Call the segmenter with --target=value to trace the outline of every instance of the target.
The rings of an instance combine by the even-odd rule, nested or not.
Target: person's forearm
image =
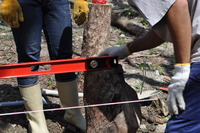
[[[174,47],[175,57],[176,63],[189,63],[190,61],[191,42],[191,26],[190,17],[189,13],[187,0],[176,0],[176,1],[169,10],[166,17],[167,17],[167,21],[170,31],[171,34]]]
[[[130,52],[130,53],[137,52],[150,49],[156,47],[160,45],[165,41],[159,37],[155,31],[152,30],[145,35],[140,38],[137,39],[137,40],[127,43],[127,46]]]

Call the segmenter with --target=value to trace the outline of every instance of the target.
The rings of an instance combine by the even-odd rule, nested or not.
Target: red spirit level
[[[53,74],[64,73],[73,72],[86,71],[101,70],[115,68],[118,66],[118,59],[117,57],[109,56],[102,56],[100,57],[81,58],[71,59],[53,60],[49,61],[33,62],[25,63],[21,63],[4,65],[0,65],[0,79],[5,78],[12,78],[30,76],[42,75]],[[44,65],[48,65],[51,67],[47,70],[43,70],[33,71],[32,68],[34,66],[42,66]]]

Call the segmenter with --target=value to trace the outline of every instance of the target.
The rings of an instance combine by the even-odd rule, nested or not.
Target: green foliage
[[[77,38],[77,36],[78,35],[74,34],[72,36],[73,40],[75,38]]]
[[[120,39],[118,43],[116,44],[119,45],[120,45],[120,46],[125,44],[126,40],[124,39]]]
[[[146,68],[144,69],[146,70],[158,70],[161,75],[165,70],[164,68],[158,65],[147,63],[141,63],[137,65],[139,66],[138,67],[142,69]]]
[[[138,84],[134,87],[137,89],[141,90],[142,89],[142,85],[140,84]]]
[[[155,68],[156,66],[156,70],[158,70],[160,74],[163,73],[164,73],[165,69],[163,67],[159,66],[156,65]]]
[[[143,20],[139,21],[143,24],[141,25],[147,26],[148,25],[147,21]]]
[[[52,81],[51,77],[48,77],[47,82],[47,86],[48,86],[52,85]]]
[[[11,57],[13,55],[10,53],[6,53],[6,57]]]
[[[13,38],[13,36],[11,35],[2,35],[1,34],[0,39],[8,40],[12,40]]]
[[[3,43],[4,47],[8,47],[12,45],[8,43],[4,43],[4,45]]]
[[[162,119],[166,121],[170,120],[169,119],[169,117],[163,117]]]
[[[137,65],[140,67],[150,67],[150,64],[145,63],[141,63]]]
[[[4,32],[9,32],[11,30],[10,27],[6,26],[3,22],[0,22],[0,30]]]
[[[159,51],[155,49],[154,49],[150,49],[149,52],[151,54],[155,54]]]

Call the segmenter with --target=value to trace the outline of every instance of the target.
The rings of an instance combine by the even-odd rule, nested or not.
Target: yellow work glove
[[[20,6],[20,5],[17,0],[3,0],[3,1],[0,7],[0,14],[3,20],[10,26],[14,28],[20,27],[19,26],[19,21],[22,22],[24,21],[24,19],[21,7]]]
[[[75,0],[74,3],[73,17],[75,21],[76,24],[79,25],[83,24],[88,17],[89,8],[88,7],[88,2],[85,0]]]

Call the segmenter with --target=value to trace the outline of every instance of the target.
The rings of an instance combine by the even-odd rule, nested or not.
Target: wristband
[[[174,65],[190,65],[190,63],[177,63]]]

